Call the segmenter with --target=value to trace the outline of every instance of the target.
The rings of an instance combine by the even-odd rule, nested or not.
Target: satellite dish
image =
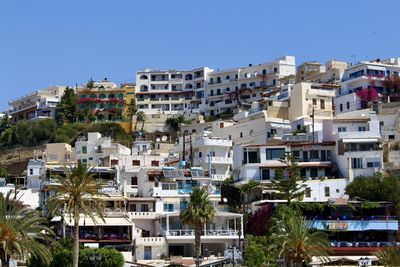
[[[156,137],[156,142],[160,142],[161,139],[158,137],[157,139]]]
[[[165,136],[162,136],[161,140],[164,142],[168,140],[168,137],[164,135]]]

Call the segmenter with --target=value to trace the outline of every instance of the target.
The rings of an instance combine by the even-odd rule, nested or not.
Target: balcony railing
[[[233,161],[231,157],[206,157],[204,158],[199,159],[199,160],[200,163],[204,163],[208,164],[210,162],[216,164],[232,164]]]
[[[128,212],[129,218],[132,219],[154,219],[156,216],[156,212],[148,212],[143,211],[139,212]]]
[[[202,236],[210,236],[223,237],[228,236],[226,237],[238,236],[239,232],[238,230],[202,230],[201,233]],[[195,235],[195,231],[193,230],[168,230],[170,231],[166,234],[169,236],[181,236],[185,237],[189,236],[193,236]]]

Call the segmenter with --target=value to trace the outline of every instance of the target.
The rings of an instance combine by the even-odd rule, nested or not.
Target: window
[[[320,99],[320,109],[325,109],[325,103],[324,99]]]
[[[266,158],[267,160],[280,159],[284,157],[285,153],[285,149],[283,148],[274,148],[272,149],[266,149]]]
[[[132,160],[132,166],[140,166],[140,160]]]
[[[270,170],[268,169],[262,169],[261,178],[263,180],[270,180]]]
[[[311,188],[310,187],[306,187],[305,190],[305,197],[310,198],[311,196]]]
[[[314,178],[318,177],[318,168],[311,168],[310,171],[310,177]]]
[[[159,161],[155,160],[152,160],[151,162],[151,166],[156,167],[160,166],[159,165]]]
[[[346,132],[346,127],[338,127],[338,132]]]
[[[245,148],[243,157],[244,159],[244,164],[249,163],[260,163],[260,157],[259,150],[257,149],[246,149]]]
[[[111,162],[111,166],[119,165],[118,164],[118,160],[112,159]]]
[[[87,154],[87,147],[86,146],[82,146],[82,154]]]
[[[135,175],[134,177],[131,177],[131,185],[137,185],[138,183],[138,179]]]
[[[388,139],[391,140],[395,140],[395,135],[388,135]]]
[[[253,135],[253,131],[254,133],[253,129],[250,129],[249,134],[250,136]]]
[[[240,138],[243,138],[243,134],[244,133],[240,132]]]
[[[132,212],[136,212],[136,204],[133,204],[129,205],[129,211]]]
[[[343,104],[340,104],[340,110],[342,113],[343,109]]]
[[[326,187],[324,188],[325,192],[325,197],[330,197],[330,188],[328,187]]]
[[[312,99],[312,103],[314,106],[317,105],[317,99]]]
[[[33,175],[33,169],[29,169],[30,176],[31,175]]]
[[[148,212],[149,210],[148,204],[141,204],[141,211],[144,212]]]
[[[358,131],[367,131],[367,130],[366,126],[359,126],[358,129]]]
[[[358,169],[363,168],[362,165],[362,158],[352,158],[351,161],[352,166],[350,166],[354,169]]]
[[[346,105],[347,105],[347,109],[350,109],[350,102],[347,102]]]
[[[380,168],[381,165],[379,161],[376,161],[372,162],[367,162],[367,168]]]

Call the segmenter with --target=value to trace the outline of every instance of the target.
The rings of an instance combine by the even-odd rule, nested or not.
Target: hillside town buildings
[[[96,132],[90,132],[71,143],[48,143],[45,148],[36,150],[32,159],[27,163],[24,187],[36,196],[37,204],[45,213],[47,199],[52,193],[47,186],[55,182],[54,177],[63,173],[65,167],[80,162],[90,165],[92,173],[101,184],[101,192],[107,194],[106,222],[98,224],[82,216],[80,239],[85,245],[93,247],[113,247],[123,252],[125,259],[132,261],[162,260],[172,256],[193,257],[194,228],[183,223],[178,214],[187,207],[190,194],[195,186],[205,188],[217,211],[215,221],[204,224],[201,236],[203,253],[208,252],[214,256],[221,256],[230,245],[242,242],[245,234],[243,214],[229,211],[228,204],[221,191],[223,183],[231,182],[238,188],[252,181],[257,181],[258,185],[246,200],[249,204],[245,211],[253,212],[266,206],[274,207],[285,201],[277,198],[270,186],[278,170],[288,166],[281,159],[292,154],[299,169],[304,196],[296,201],[332,205],[325,214],[307,214],[307,218],[314,229],[331,231],[330,238],[337,255],[371,255],[377,248],[397,245],[398,217],[392,217],[393,203],[380,202],[377,208],[363,215],[361,199],[350,199],[345,187],[356,178],[398,171],[400,167],[399,99],[397,93],[387,86],[387,80],[399,76],[399,58],[365,61],[354,64],[333,60],[323,64],[311,61],[297,65],[294,56],[284,56],[270,62],[223,70],[204,67],[188,70],[167,70],[145,69],[136,73],[136,84],[117,84],[108,80],[94,81],[74,89],[77,96],[76,106],[80,115],[88,114],[93,123],[108,121],[117,122],[129,133],[134,132],[135,142],[119,143]],[[54,118],[55,107],[60,100],[64,87],[53,87],[10,102],[12,109],[9,113],[12,123],[22,120]],[[59,236],[71,235],[71,223],[60,215],[51,220]],[[138,121],[135,114],[129,114],[128,105],[134,102],[138,110],[144,112],[145,121]],[[177,130],[166,123],[168,119],[181,116],[186,119]],[[12,185],[4,183],[4,192],[11,190]]]

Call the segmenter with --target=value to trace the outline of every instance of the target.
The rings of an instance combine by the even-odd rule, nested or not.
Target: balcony
[[[214,181],[223,181],[231,176],[224,174],[211,174],[211,179]]]
[[[135,245],[138,246],[165,246],[166,244],[166,242],[165,237],[136,237],[135,240]]]
[[[197,148],[205,146],[217,146],[230,147],[232,146],[232,142],[231,140],[227,140],[215,138],[202,137],[196,140],[193,147],[196,148]]]
[[[239,231],[237,230],[202,230],[201,234],[201,238],[204,239],[219,239],[221,238],[226,239],[230,239],[239,238]],[[189,239],[194,238],[195,232],[194,230],[168,230],[170,231],[166,231],[166,235],[167,239]]]
[[[320,230],[328,230],[335,231],[339,230],[344,231],[367,231],[371,230],[384,231],[398,231],[398,222],[396,219],[388,217],[381,218],[377,217],[377,218],[362,220],[309,220],[309,228],[312,228]]]
[[[231,164],[233,163],[233,159],[230,157],[205,157],[200,159],[199,158],[199,162],[203,164],[208,164],[209,162],[213,164]]]
[[[149,212],[141,211],[139,212],[128,212],[128,215],[131,220],[140,219],[155,219],[156,217],[156,212]]]

